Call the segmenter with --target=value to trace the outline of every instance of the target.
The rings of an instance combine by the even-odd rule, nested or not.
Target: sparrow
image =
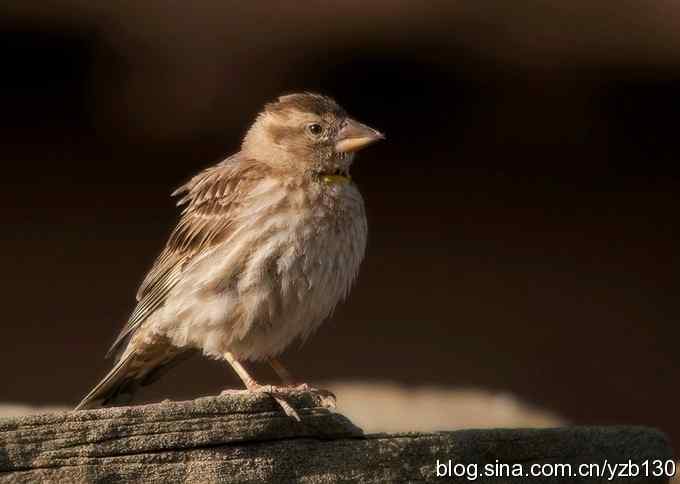
[[[363,199],[349,172],[356,152],[384,138],[383,134],[353,119],[330,97],[313,93],[287,94],[265,105],[242,140],[241,151],[202,171],[172,193],[184,210],[166,245],[137,290],[137,305],[106,356],[117,355],[113,368],[82,400],[75,410],[88,408],[98,403],[105,405],[128,399],[140,385],[147,385],[175,363],[198,350],[208,357],[228,362],[249,391],[263,391],[272,395],[288,415],[300,419],[283,397],[283,389],[292,387],[292,377],[276,357],[295,340],[306,340],[348,294],[356,278],[367,246],[367,222]],[[287,386],[280,388],[258,384],[242,364],[246,361],[267,361]]]

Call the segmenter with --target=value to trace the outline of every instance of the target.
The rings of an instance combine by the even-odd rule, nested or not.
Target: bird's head
[[[349,171],[355,152],[385,137],[383,134],[353,119],[331,98],[317,94],[303,93],[281,96],[275,101],[267,104],[245,136],[242,148],[243,152],[257,160],[271,165],[319,176],[330,182],[338,182],[349,181]]]

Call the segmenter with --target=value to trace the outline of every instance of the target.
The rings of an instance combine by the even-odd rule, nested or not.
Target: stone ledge
[[[366,435],[345,417],[326,408],[322,399],[310,393],[292,394],[289,400],[303,419],[300,423],[287,418],[268,395],[237,392],[228,395],[178,402],[167,401],[151,405],[111,408],[0,419],[0,482],[292,482],[407,482],[435,480],[436,460],[468,464],[505,463],[568,463],[573,464],[601,462],[606,458],[611,463],[672,458],[672,453],[666,437],[656,430],[640,427],[572,427],[549,429],[512,429],[466,430],[450,432]],[[667,482],[668,479],[622,478],[610,482]],[[502,482],[527,482],[507,479]],[[469,482],[465,478],[452,482]],[[552,482],[535,479],[530,482]]]

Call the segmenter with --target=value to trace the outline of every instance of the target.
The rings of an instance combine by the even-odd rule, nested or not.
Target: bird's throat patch
[[[348,175],[344,175],[334,174],[332,175],[321,175],[321,179],[325,184],[332,185],[340,185],[350,183],[352,178]]]

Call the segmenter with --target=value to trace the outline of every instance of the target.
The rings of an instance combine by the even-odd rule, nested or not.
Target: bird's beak
[[[384,135],[378,131],[371,128],[348,117],[343,126],[338,132],[336,137],[335,148],[336,152],[355,152],[377,141],[385,139]]]

